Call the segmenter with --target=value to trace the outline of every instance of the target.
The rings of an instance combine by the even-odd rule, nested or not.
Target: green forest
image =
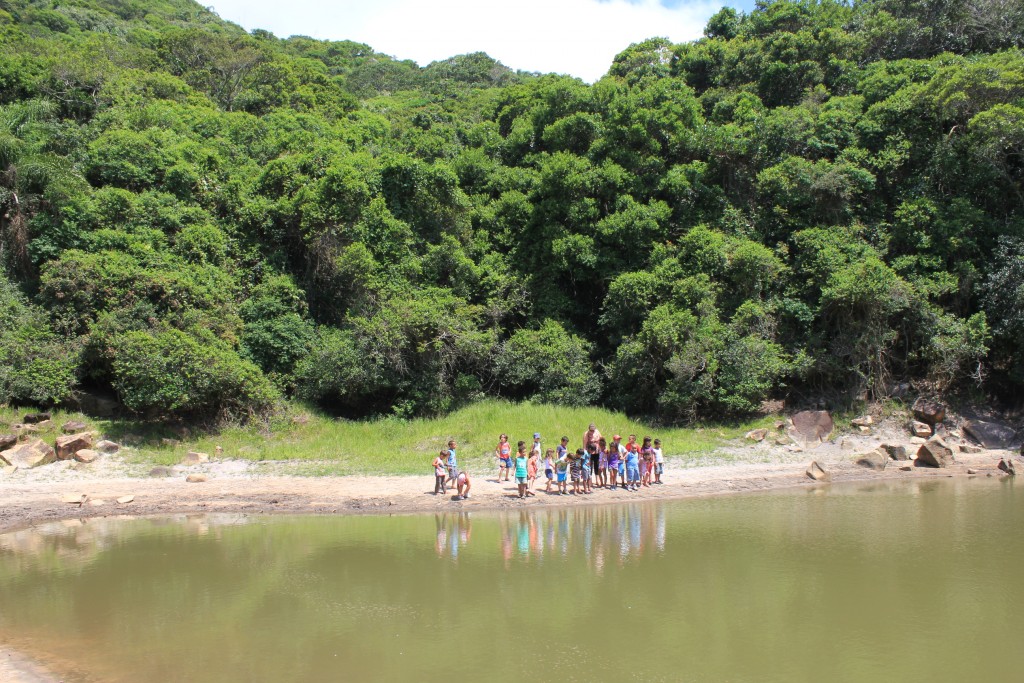
[[[366,44],[244,31],[191,0],[0,0],[0,404],[55,406],[84,393],[113,396],[131,413],[149,419],[244,420],[266,416],[295,401],[343,417],[440,415],[487,396],[575,406],[600,405],[671,424],[728,419],[755,412],[767,401],[840,405],[913,393],[1014,401],[1024,384],[1024,0],[780,0],[760,2],[748,15],[725,7],[709,20],[701,40],[680,45],[657,37],[623,48],[598,82],[514,70],[479,52],[421,66],[378,53]]]

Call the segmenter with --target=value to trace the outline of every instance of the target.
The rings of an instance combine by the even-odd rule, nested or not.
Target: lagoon
[[[1024,554],[1024,499],[1012,479],[961,478],[847,485],[670,502],[537,508],[521,512],[357,517],[181,516],[152,519],[94,519],[45,525],[0,536],[0,641],[39,660],[69,682],[176,681],[444,681],[459,680],[626,681],[1015,681],[1022,677],[1013,641],[1024,629],[1024,601],[1018,577]]]

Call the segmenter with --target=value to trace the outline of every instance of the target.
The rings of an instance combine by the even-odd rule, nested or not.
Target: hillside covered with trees
[[[1020,0],[775,0],[746,15],[724,8],[708,22],[704,39],[683,45],[656,38],[624,48],[599,82],[515,71],[479,53],[421,66],[377,53],[368,45],[246,32],[188,0],[0,0],[0,403],[52,405],[82,391],[114,394],[130,410],[146,417],[208,419],[266,414],[286,400],[304,400],[341,416],[438,414],[483,396],[614,407],[670,423],[742,415],[768,400],[847,402],[911,391],[1013,397],[1024,387],[1024,2]]]

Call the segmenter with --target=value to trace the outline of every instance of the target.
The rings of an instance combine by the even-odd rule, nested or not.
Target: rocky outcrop
[[[946,409],[944,404],[929,399],[919,398],[914,404],[912,408],[914,418],[929,425],[935,425],[941,423],[945,418]]]
[[[72,459],[77,451],[91,448],[93,443],[93,436],[89,433],[83,433],[61,436],[56,438],[55,448],[58,459],[65,460]]]
[[[804,411],[794,414],[791,419],[792,424],[788,432],[792,439],[806,448],[812,448],[825,441],[834,429],[834,422],[830,414],[826,411]]]
[[[5,463],[22,469],[35,467],[55,462],[57,458],[55,451],[50,445],[40,439],[32,439],[7,450],[0,452],[0,459]]]
[[[963,430],[969,437],[987,449],[1004,449],[1010,447],[1017,435],[1015,430],[1003,424],[978,420],[973,420],[964,423]]]
[[[51,413],[47,412],[39,412],[37,413],[31,413],[24,415],[23,422],[27,424],[36,424],[51,420]]]
[[[948,467],[955,463],[953,452],[946,444],[943,439],[937,437],[933,437],[920,446],[917,455],[917,463],[920,465],[942,468]]]
[[[17,444],[18,438],[16,434],[2,434],[0,437],[0,450],[5,450],[12,447]]]

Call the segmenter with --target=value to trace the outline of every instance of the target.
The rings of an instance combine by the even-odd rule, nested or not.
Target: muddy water
[[[97,520],[53,525],[0,536],[0,642],[40,659],[68,681],[516,681],[1024,681],[1016,640],[1023,631],[1024,498],[1011,481],[951,479],[622,506],[583,506],[526,513],[391,517],[186,517],[156,520]]]

